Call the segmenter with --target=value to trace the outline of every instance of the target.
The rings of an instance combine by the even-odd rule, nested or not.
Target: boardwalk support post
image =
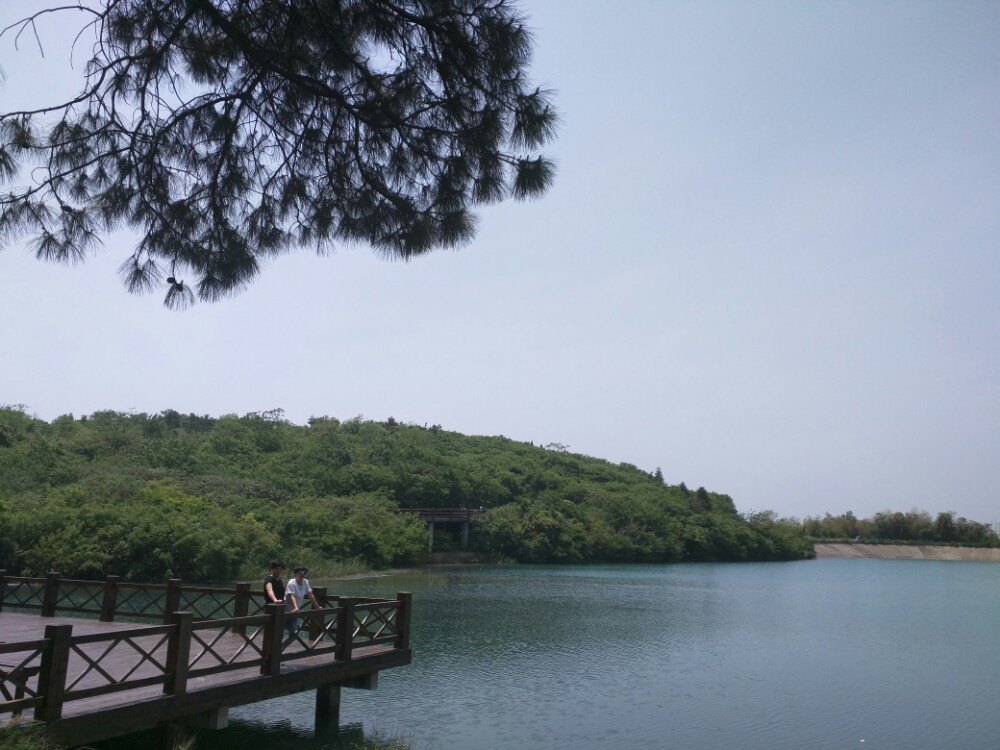
[[[378,686],[378,671],[359,675],[346,679],[340,685],[347,688],[369,690],[375,690]]]
[[[38,694],[43,700],[35,709],[34,716],[36,721],[50,723],[61,719],[66,684],[66,680],[72,634],[72,625],[47,625],[43,635],[49,642],[42,655],[38,680]]]
[[[470,523],[469,521],[462,521],[460,528],[460,549],[464,550],[467,548],[469,539]]]
[[[44,587],[41,612],[41,616],[46,617],[54,617],[58,598],[60,573],[56,572],[49,572],[46,578]]]
[[[317,730],[339,728],[341,693],[341,688],[339,684],[327,684],[319,687],[316,692],[315,717],[315,726]]]
[[[261,674],[268,675],[278,675],[280,671],[280,666],[283,643],[283,637],[285,626],[285,612],[283,603],[267,603],[265,608],[269,617],[265,622],[262,647],[263,657],[261,668]]]
[[[189,659],[192,636],[193,613],[189,612],[175,612],[170,614],[169,623],[175,628],[169,635],[165,667],[167,672],[164,684],[164,693],[173,695],[186,693],[189,664]]]
[[[105,581],[101,608],[100,621],[105,622],[112,622],[114,618],[117,600],[119,575],[108,575]]]
[[[0,569],[0,612],[2,612],[3,607],[3,603],[6,587],[6,570]]]
[[[181,737],[187,736],[188,732],[183,732],[182,728],[201,730],[203,729],[214,730],[220,730],[228,727],[229,715],[229,707],[220,707],[218,708],[185,717],[176,725],[182,732]],[[178,743],[174,741],[171,746],[176,747],[183,746],[187,743]]]
[[[229,722],[229,707],[221,707],[208,712],[204,716],[204,728],[212,730],[216,730],[227,729]]]
[[[246,582],[241,582],[236,584],[236,588],[234,598],[234,617],[247,617],[249,612],[250,592],[250,584]],[[245,635],[246,629],[246,625],[237,625],[232,628],[232,633],[240,635]]]
[[[428,551],[433,553],[434,531],[434,521],[428,521]]]

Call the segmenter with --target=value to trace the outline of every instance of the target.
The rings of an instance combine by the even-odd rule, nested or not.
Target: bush
[[[31,504],[10,513],[10,567],[28,575],[40,575],[56,569],[68,577],[97,578],[112,572],[135,581],[160,581],[174,576],[190,580],[217,580],[235,577],[246,559],[265,560],[279,549],[278,536],[250,514],[236,519],[201,498],[190,496],[168,483],[150,483],[123,497],[101,500],[76,487],[50,491]]]

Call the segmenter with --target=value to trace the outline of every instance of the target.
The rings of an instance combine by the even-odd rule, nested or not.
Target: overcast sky
[[[361,246],[320,259],[306,252],[278,259],[240,297],[178,313],[161,307],[161,295],[130,297],[115,273],[134,238],[114,235],[98,255],[76,268],[45,264],[17,245],[0,253],[0,402],[22,403],[43,419],[104,409],[225,414],[281,408],[297,424],[314,415],[397,419],[470,433],[567,444],[572,451],[663,470],[667,481],[731,494],[740,510],[771,508],[795,516],[900,509],[954,510],[977,520],[1000,521],[1000,21],[997,2],[699,3],[523,1],[536,33],[535,80],[556,90],[563,126],[548,153],[559,161],[558,180],[545,199],[486,210],[475,242],[457,252],[441,251],[409,263],[382,262]],[[78,88],[78,73],[68,67],[67,25],[49,19],[38,27],[47,54],[42,60],[33,39],[0,40],[0,110],[51,101]],[[3,2],[0,11],[4,26],[32,4]]]

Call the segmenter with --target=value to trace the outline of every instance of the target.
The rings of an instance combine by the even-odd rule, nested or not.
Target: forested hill
[[[467,436],[439,428],[389,422],[319,418],[302,427],[285,421],[280,411],[214,418],[167,411],[155,415],[100,412],[84,417],[63,416],[48,424],[14,408],[0,409],[0,566],[12,573],[39,574],[52,569],[79,578],[114,573],[153,581],[170,575],[203,580],[257,574],[271,555],[306,560],[316,569],[344,563],[371,567],[400,566],[421,562],[427,535],[418,518],[399,512],[399,507],[486,507],[488,521],[472,535],[475,550],[486,559],[531,562],[735,560],[800,559],[814,554],[799,527],[762,512],[743,519],[727,495],[670,485],[630,464],[619,464],[499,437]]]

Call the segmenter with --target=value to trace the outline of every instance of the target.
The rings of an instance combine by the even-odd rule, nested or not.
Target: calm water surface
[[[785,564],[467,568],[332,584],[331,591],[360,594],[414,593],[414,665],[382,673],[376,692],[345,690],[341,721],[359,730],[406,736],[415,750],[488,750],[662,748],[1000,749],[1000,564],[830,559]],[[200,750],[270,747],[317,750],[342,744],[312,735],[312,692],[238,709],[232,729],[199,743]]]

